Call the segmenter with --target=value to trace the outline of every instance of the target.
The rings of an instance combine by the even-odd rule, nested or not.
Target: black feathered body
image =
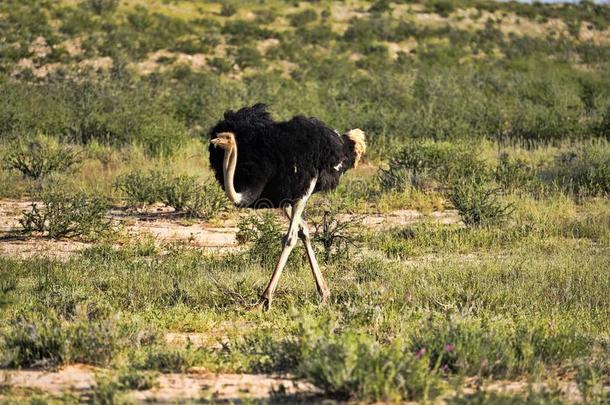
[[[211,140],[220,132],[231,132],[235,134],[238,155],[234,180],[234,186],[237,192],[248,196],[243,205],[255,208],[280,207],[294,202],[308,193],[312,181],[316,180],[314,192],[332,189],[337,186],[341,175],[354,166],[356,160],[355,143],[345,135],[340,135],[317,119],[297,116],[288,121],[278,122],[273,120],[263,104],[258,104],[252,107],[243,108],[236,112],[229,111],[224,114],[224,119],[215,125],[210,132]],[[224,150],[210,145],[210,163],[216,178],[224,189],[223,165]]]

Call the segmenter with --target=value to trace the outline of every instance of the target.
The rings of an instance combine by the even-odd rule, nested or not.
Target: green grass
[[[531,200],[517,206],[518,220],[538,218],[526,232],[517,224],[501,228],[465,228],[423,224],[396,234],[405,236],[399,255],[381,231],[367,246],[369,250],[324,266],[333,293],[329,305],[317,305],[315,289],[306,263],[292,261],[281,282],[274,309],[269,313],[249,313],[244,308],[255,301],[271,270],[250,259],[249,253],[217,255],[180,248],[162,256],[138,256],[130,244],[118,249],[96,245],[64,264],[42,259],[0,259],[0,272],[16,277],[15,290],[7,290],[2,325],[2,351],[7,365],[63,364],[77,362],[162,371],[184,371],[195,365],[213,370],[233,372],[289,371],[313,382],[331,397],[368,399],[431,398],[449,389],[450,382],[463,376],[486,376],[493,379],[538,378],[558,370],[580,370],[579,362],[597,358],[600,350],[607,356],[610,277],[600,269],[609,268],[608,226],[587,220],[588,214],[607,219],[607,205],[593,202],[581,207],[568,200],[543,204]],[[195,331],[217,336],[219,324],[232,343],[225,349],[167,347],[161,336],[166,331]],[[41,328],[41,341],[26,340],[24,331],[32,327]],[[599,372],[589,371],[584,374],[594,385]],[[139,344],[125,344],[137,335]],[[87,325],[80,323],[83,316],[91,320]]]

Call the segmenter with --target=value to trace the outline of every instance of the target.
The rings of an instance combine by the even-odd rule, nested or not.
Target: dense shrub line
[[[152,155],[171,155],[190,136],[199,135],[216,121],[226,109],[266,99],[280,117],[289,117],[298,112],[318,116],[337,128],[361,127],[370,134],[373,156],[408,138],[456,140],[490,138],[502,141],[544,143],[565,139],[580,139],[607,135],[610,108],[607,104],[610,83],[588,73],[579,73],[564,67],[558,67],[550,73],[545,68],[530,63],[520,72],[509,66],[482,66],[473,71],[458,67],[436,68],[423,74],[390,72],[373,77],[361,77],[353,66],[340,60],[321,59],[301,73],[305,86],[297,86],[294,81],[269,74],[259,74],[255,79],[242,82],[224,80],[213,74],[177,70],[163,75],[127,81],[111,76],[102,80],[88,80],[84,83],[50,82],[36,85],[20,82],[0,81],[0,91],[4,96],[0,103],[0,139],[12,139],[42,133],[71,143],[87,143],[93,140],[112,145],[140,144]],[[255,48],[241,48],[237,56],[240,66],[253,66],[259,63],[260,55]],[[180,82],[175,84],[174,74],[181,74]],[[350,86],[345,87],[346,75],[351,79]],[[325,96],[329,91],[334,93],[332,100]]]

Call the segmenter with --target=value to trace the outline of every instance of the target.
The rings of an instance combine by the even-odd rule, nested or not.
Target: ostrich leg
[[[266,309],[270,308],[272,299],[280,277],[290,254],[296,245],[299,231],[299,226],[305,206],[315,187],[316,181],[314,178],[307,193],[293,204],[292,212],[293,212],[288,231],[283,241],[283,249],[270,281],[261,298],[261,303]]]
[[[316,284],[317,290],[321,297],[323,302],[326,302],[330,294],[329,290],[319,267],[311,241],[309,229],[305,221],[302,218],[299,227],[299,232],[298,234],[305,247],[308,259]],[[284,211],[289,220],[292,218],[290,206],[286,206]]]

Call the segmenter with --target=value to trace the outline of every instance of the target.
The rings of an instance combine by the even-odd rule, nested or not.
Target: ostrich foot
[[[261,296],[259,299],[256,303],[251,305],[248,309],[250,311],[254,312],[265,311],[265,312],[270,310],[272,299]]]
[[[326,304],[329,302],[330,296],[330,291],[327,289],[322,291],[321,290],[320,295],[321,303]]]

